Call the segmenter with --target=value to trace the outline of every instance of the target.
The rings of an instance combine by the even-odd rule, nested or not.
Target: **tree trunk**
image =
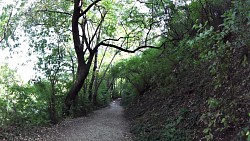
[[[98,57],[98,52],[97,50],[95,57],[94,63],[95,67],[96,67],[94,72],[93,72],[95,75],[93,83],[94,81],[94,87],[93,100],[93,104],[94,106],[98,106],[97,99],[97,90],[98,92],[97,83],[97,79],[98,73],[97,69],[98,65],[97,67],[98,59],[97,61]]]
[[[92,52],[90,52],[89,59],[87,63],[85,62],[84,57],[83,47],[83,43],[81,43],[79,32],[78,21],[80,17],[81,13],[81,7],[79,7],[80,1],[81,0],[75,0],[74,3],[74,9],[72,19],[72,31],[73,37],[74,47],[77,57],[77,64],[78,62],[77,71],[77,77],[69,92],[66,97],[64,104],[63,111],[63,116],[69,116],[70,112],[71,105],[72,105],[82,87],[87,76],[88,75],[92,60],[93,60],[94,53]]]
[[[104,73],[100,79],[100,80],[97,85],[97,90],[104,79],[108,70],[112,64],[112,63],[116,56],[119,52],[116,52],[113,56],[107,67],[104,72]]]
[[[107,95],[109,91],[113,85],[115,78],[111,79],[113,80],[107,82],[107,88],[104,95]],[[112,91],[109,92],[112,93]],[[111,95],[110,94],[110,96],[111,96]]]
[[[97,97],[98,93],[98,89],[97,85],[98,85],[97,81],[97,77],[96,76],[94,83],[95,87],[93,97],[93,105],[97,107],[100,106],[98,104]]]
[[[72,80],[72,82],[75,82],[75,70],[74,57],[70,52],[69,50],[68,54],[69,53],[71,64]]]
[[[51,82],[51,91],[50,104],[49,109],[50,119],[52,124],[56,124],[58,122],[56,112],[56,103],[55,98],[56,100],[55,95],[55,83],[53,82]]]
[[[84,83],[85,79],[86,79],[90,69],[91,63],[85,64],[79,64],[78,62],[78,69],[76,81],[75,81],[66,97],[63,109],[63,112],[64,116],[69,116],[70,114],[70,109],[73,103],[82,87]],[[93,55],[90,55],[89,61],[91,61],[93,59]]]
[[[96,52],[95,55],[94,64],[93,71],[89,86],[88,91],[89,96],[88,97],[89,101],[92,102],[93,100],[93,86],[96,79],[96,71],[98,66],[97,66],[98,52]]]

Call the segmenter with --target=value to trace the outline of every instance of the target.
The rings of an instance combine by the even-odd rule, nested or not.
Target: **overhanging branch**
[[[155,3],[143,1],[141,0],[136,0],[140,3],[147,4],[155,4]]]
[[[97,34],[97,33],[101,26],[104,21],[105,17],[107,13],[103,13],[105,14],[101,17],[101,20],[96,29],[90,41],[90,45],[92,43],[94,39]]]
[[[105,46],[114,48],[124,52],[130,53],[134,53],[139,50],[142,49],[146,48],[150,48],[159,49],[159,47],[151,46],[143,45],[145,46],[140,46],[133,50],[125,49],[119,46],[112,44],[110,44],[102,42],[98,45],[101,46]]]
[[[72,16],[72,14],[65,12],[58,11],[54,10],[50,10],[47,9],[43,10],[38,10],[35,12],[42,12],[55,13],[66,15]]]
[[[102,0],[97,0],[93,2],[83,11],[82,10],[82,14],[81,12],[79,16],[80,17],[84,15],[96,4],[100,1]]]
[[[127,36],[129,37],[120,37],[116,39],[105,39],[101,42],[111,41],[115,41],[116,42],[121,40],[122,39],[134,38],[136,36],[130,36],[132,37]]]

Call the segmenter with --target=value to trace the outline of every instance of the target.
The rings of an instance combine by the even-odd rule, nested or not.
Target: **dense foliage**
[[[250,140],[249,131],[250,108],[249,101],[249,57],[249,32],[250,28],[249,5],[249,1],[226,1],[198,0],[188,4],[175,5],[174,7],[169,6],[172,12],[169,20],[167,23],[168,30],[161,42],[164,43],[161,50],[148,50],[140,55],[118,63],[113,69],[113,73],[116,74],[116,78],[122,80],[120,86],[124,104],[128,107],[126,112],[129,119],[133,119],[132,128],[132,132],[136,134],[138,140],[165,140],[220,140]],[[163,3],[151,2],[152,8],[156,5],[160,7]]]

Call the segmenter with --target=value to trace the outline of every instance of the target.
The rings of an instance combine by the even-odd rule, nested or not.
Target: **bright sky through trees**
[[[7,63],[10,68],[11,69],[16,70],[18,75],[20,75],[22,80],[25,82],[26,82],[33,77],[34,77],[35,73],[35,71],[33,70],[35,62],[37,61],[36,56],[31,54],[30,48],[28,42],[28,38],[23,35],[20,35],[20,39],[19,42],[21,42],[20,46],[17,48],[10,50],[8,49],[10,48],[4,48],[0,43],[0,66],[1,66]],[[0,0],[0,13],[2,13],[2,8],[7,5],[15,3],[17,1],[4,0]],[[24,32],[19,28],[18,30],[17,28],[17,32],[22,33]],[[29,0],[28,6],[30,4],[33,0]],[[10,40],[10,44],[14,44],[12,40]],[[14,8],[13,12],[15,13],[17,12]]]
[[[2,49],[0,49],[0,65],[8,64],[8,65],[11,69],[16,70],[18,75],[20,75],[20,76],[24,82],[25,83],[29,80],[35,77],[36,72],[33,70],[36,63],[37,63],[37,59],[36,55],[32,54],[32,51],[28,50],[30,49],[29,44],[29,39],[23,35],[20,36],[22,37],[18,40],[21,41],[21,45],[17,48],[14,49],[10,51],[8,48]],[[140,10],[140,12],[144,13],[148,12],[148,8],[142,4],[138,2],[136,2],[135,5],[137,5]],[[0,13],[4,5],[12,4],[15,2],[13,1],[0,1]],[[131,56],[126,53],[122,53],[122,54],[120,57],[116,56],[121,59],[124,58]],[[20,29],[17,30],[21,33],[24,32]],[[29,3],[30,3],[34,0],[30,0]],[[110,61],[110,59],[107,60]]]
[[[34,77],[36,72],[33,70],[34,66],[37,61],[37,59],[35,55],[29,54],[32,52],[29,50],[30,46],[29,48],[28,38],[24,37],[24,35],[21,35],[21,37],[19,41],[21,41],[21,44],[19,48],[14,49],[11,51],[10,52],[8,48],[5,48],[3,51],[1,48],[0,53],[0,65],[3,64],[8,64],[10,68],[16,70],[19,75],[20,75],[24,82],[26,82],[30,79]],[[150,10],[148,8],[139,2],[138,1],[134,4],[137,5],[141,13],[146,13]],[[0,12],[1,14],[2,7],[9,4],[12,4],[16,1],[0,1]],[[20,29],[17,30],[21,33],[24,32]],[[8,58],[9,54],[12,54],[11,57],[12,58]],[[126,57],[125,53],[124,53],[121,55]],[[34,0],[30,0],[29,3],[30,3]],[[177,4],[178,2],[178,0],[174,0],[176,1]],[[157,33],[157,28],[156,31]]]

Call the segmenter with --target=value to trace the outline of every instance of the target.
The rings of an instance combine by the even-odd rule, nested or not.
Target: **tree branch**
[[[147,4],[154,4],[156,3],[147,2],[140,0],[136,0],[140,3]]]
[[[54,10],[50,10],[46,9],[44,10],[38,10],[35,12],[44,12],[55,13],[59,13],[60,14],[72,16],[72,14],[65,12],[58,11]]]
[[[104,77],[105,77],[107,72],[111,65],[116,56],[120,51],[117,51],[113,56],[110,62],[106,68],[103,75],[102,76],[100,80],[97,85],[97,90],[100,86],[100,85],[104,79]]]
[[[152,29],[154,24],[156,23],[154,22],[153,21],[150,25],[150,26],[146,35],[145,43],[145,47],[147,45],[148,37]]]
[[[104,20],[107,13],[106,11],[104,14],[104,15],[101,16],[101,20],[96,29],[90,41],[90,45],[94,39],[94,38],[97,34],[97,33],[101,26]]]
[[[112,44],[110,44],[102,42],[98,44],[100,45],[98,46],[105,46],[114,48],[124,52],[130,53],[134,53],[139,50],[145,48],[151,48],[158,49],[161,47],[149,46],[140,46],[133,50],[131,50],[125,49],[119,46]]]
[[[89,51],[90,50],[91,50],[89,46],[90,44],[88,41],[86,34],[87,19],[85,16],[82,20],[81,29],[82,27],[82,44],[85,43],[85,44]],[[87,30],[88,32],[88,29]]]
[[[105,39],[101,42],[112,41],[120,41],[121,39],[134,38],[134,37],[135,36],[131,37],[127,36],[129,37],[120,37],[117,39]]]
[[[80,17],[84,15],[96,4],[100,1],[102,0],[97,0],[93,2],[83,11],[82,10],[82,14],[81,12],[79,16]]]
[[[100,60],[99,68],[101,68],[103,61],[107,51],[108,47],[106,47],[103,54],[101,61]]]
[[[4,28],[3,35],[0,40],[0,44],[6,37],[7,33],[6,33],[8,29],[7,29],[10,23],[11,18],[13,13],[13,8],[10,14],[7,22],[5,27]]]

